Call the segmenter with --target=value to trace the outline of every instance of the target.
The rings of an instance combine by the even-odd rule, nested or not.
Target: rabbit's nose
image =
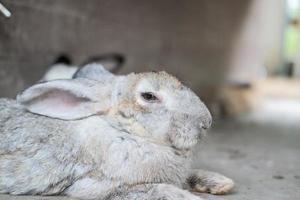
[[[200,127],[203,129],[205,129],[205,130],[210,128],[212,123],[212,119],[209,119],[205,121],[200,123]]]
[[[210,114],[210,113],[204,117],[201,117],[200,120],[200,125],[201,129],[209,129],[211,127],[212,123],[212,118]]]

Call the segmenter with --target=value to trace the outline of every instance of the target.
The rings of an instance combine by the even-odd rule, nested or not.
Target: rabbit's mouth
[[[169,139],[173,147],[174,147],[177,149],[189,149],[193,148],[196,144],[200,142],[205,134],[205,131],[197,131],[197,133],[192,133],[192,132],[187,134],[185,133],[172,132],[170,135]]]
[[[193,147],[202,139],[205,134],[205,129],[201,127],[195,118],[190,118],[190,116],[182,116],[182,118],[177,118],[177,120],[173,120],[173,122],[170,127],[170,132],[168,133],[169,139],[172,145],[178,149],[189,149]]]
[[[178,127],[174,126],[171,128],[171,132],[167,135],[169,135],[169,139],[172,145],[178,149],[190,149],[196,145],[202,137],[202,131],[197,130],[197,129],[186,127]]]

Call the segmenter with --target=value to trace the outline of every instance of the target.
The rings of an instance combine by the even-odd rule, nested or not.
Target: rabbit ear
[[[85,79],[100,81],[105,80],[109,78],[114,77],[114,75],[105,69],[101,64],[93,63],[94,64],[89,64],[84,66],[84,67],[80,69],[73,75],[73,79],[80,78],[87,78]]]
[[[110,106],[109,100],[105,99],[99,99],[99,96],[96,95],[93,89],[94,83],[90,81],[84,80],[57,80],[53,81],[37,84],[29,88],[22,93],[17,96],[17,100],[20,104],[24,105],[27,110],[33,113],[55,118],[67,120],[73,120],[82,118],[90,116],[95,114],[102,113],[108,110]]]
[[[84,66],[88,64],[95,63],[101,64],[105,69],[109,71],[114,73],[119,71],[122,67],[125,62],[125,56],[119,53],[111,53],[107,54],[90,57],[80,66]]]

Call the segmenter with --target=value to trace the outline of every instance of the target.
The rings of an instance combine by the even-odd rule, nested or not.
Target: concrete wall
[[[134,71],[138,72],[152,69],[159,70],[164,69],[176,75],[198,92],[201,93],[203,87],[212,83],[217,84],[223,79],[233,41],[247,11],[250,0],[191,0],[187,1],[181,0],[128,0],[124,1],[116,0],[90,0],[86,1],[78,0],[1,0],[12,12],[12,18],[6,19],[0,15],[0,97],[14,97],[17,92],[39,79],[58,54],[65,52],[71,55],[76,63],[82,62],[87,56],[111,52],[121,52],[127,56],[128,62],[122,73]]]
[[[77,63],[82,62],[86,57],[111,52],[119,52],[126,55],[128,62],[121,73],[138,72],[148,70],[165,70],[177,76],[210,102],[218,91],[215,89],[230,75],[235,79],[249,80],[257,77],[266,64],[271,61],[278,64],[282,21],[283,4],[284,0],[150,0],[87,0],[1,0],[12,12],[12,17],[7,19],[0,15],[0,97],[14,97],[17,92],[39,80],[47,68],[60,53],[69,53]]]

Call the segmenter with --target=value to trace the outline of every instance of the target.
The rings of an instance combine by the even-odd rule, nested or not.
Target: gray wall
[[[39,79],[58,54],[65,52],[71,55],[76,63],[80,63],[88,56],[111,52],[119,52],[126,55],[128,61],[122,73],[134,71],[138,72],[152,69],[159,70],[165,69],[169,72],[178,76],[200,94],[202,88],[212,84],[219,84],[225,74],[229,55],[237,30],[239,30],[251,0],[123,0],[44,0],[2,0],[1,2],[11,10],[13,15],[9,20],[0,15],[0,97],[14,97],[16,93]]]

